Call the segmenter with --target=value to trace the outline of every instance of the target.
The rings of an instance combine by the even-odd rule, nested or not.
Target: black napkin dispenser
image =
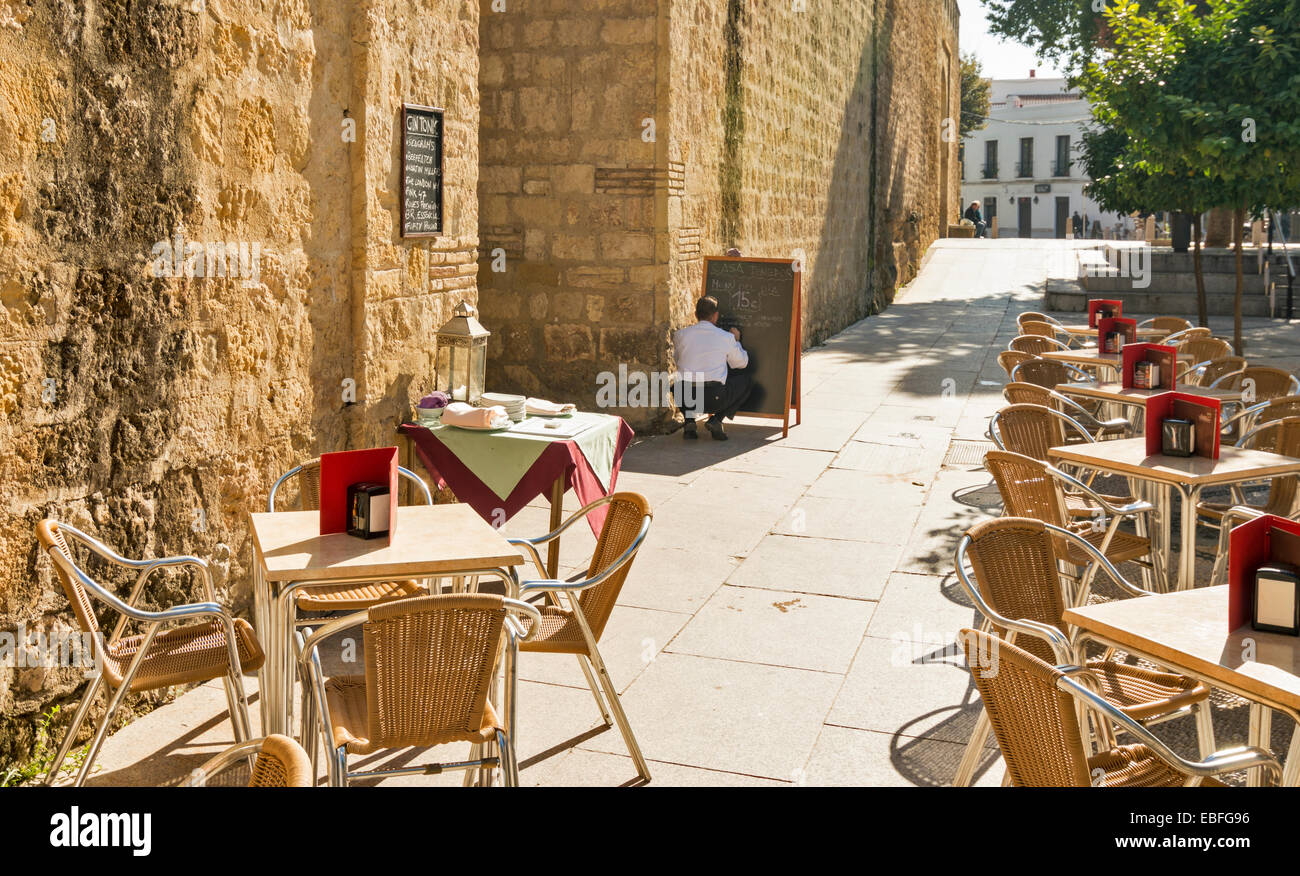
[[[1164,455],[1175,457],[1190,457],[1196,454],[1196,443],[1195,424],[1190,420],[1174,418],[1166,418],[1162,424],[1162,451]]]
[[[388,536],[390,527],[390,489],[388,484],[369,482],[360,482],[348,486],[347,492],[348,514],[348,534],[359,538],[368,539]]]
[[[1281,563],[1268,563],[1256,571],[1252,611],[1252,626],[1254,630],[1300,636],[1300,569],[1292,565]]]

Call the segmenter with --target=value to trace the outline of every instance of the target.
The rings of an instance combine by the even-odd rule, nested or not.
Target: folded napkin
[[[511,422],[504,407],[496,406],[477,408],[463,402],[453,402],[445,407],[441,423],[457,426],[473,428],[493,428],[510,425]]]
[[[537,398],[529,397],[526,402],[526,413],[530,415],[555,416],[571,414],[576,412],[576,405],[556,403]]]

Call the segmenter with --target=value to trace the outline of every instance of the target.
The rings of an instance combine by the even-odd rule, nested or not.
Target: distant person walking
[[[1072,217],[1072,231],[1074,239],[1082,239],[1084,231],[1084,220],[1078,211],[1075,211]]]
[[[984,239],[987,235],[987,224],[983,218],[979,201],[973,201],[963,215],[963,218],[972,222],[975,227],[975,237]]]

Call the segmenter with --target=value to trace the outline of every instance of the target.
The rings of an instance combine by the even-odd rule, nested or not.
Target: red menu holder
[[[1220,456],[1220,418],[1221,406],[1219,400],[1176,392],[1168,392],[1148,398],[1146,405],[1145,439],[1147,456],[1161,455],[1163,447],[1163,421],[1170,417],[1189,420],[1195,424],[1196,439],[1195,456],[1217,460]]]
[[[389,540],[396,529],[398,491],[398,447],[386,447],[323,454],[320,459],[320,534],[324,535],[348,531],[348,517],[347,490],[350,485],[361,482],[385,483],[389,485]]]
[[[1275,560],[1300,566],[1300,523],[1282,517],[1267,515],[1234,527],[1229,535],[1229,607],[1228,628],[1230,632],[1251,624],[1253,611],[1255,575],[1261,566]]]
[[[1123,316],[1123,303],[1119,300],[1093,299],[1088,302],[1088,326],[1093,329],[1098,328],[1099,311],[1109,311],[1111,317],[1118,318]]]
[[[1149,361],[1159,367],[1161,376],[1158,385],[1149,388],[1172,391],[1176,389],[1177,350],[1173,347],[1146,343],[1131,343],[1125,345],[1122,351],[1122,388],[1127,389],[1134,389],[1134,370],[1139,363]]]
[[[1106,336],[1114,331],[1122,332],[1125,337],[1125,345],[1137,342],[1137,325],[1136,320],[1119,317],[1098,319],[1096,326],[1098,333],[1098,349],[1101,353],[1106,351]]]

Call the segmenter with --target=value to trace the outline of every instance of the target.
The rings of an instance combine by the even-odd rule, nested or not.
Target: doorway
[[[1032,200],[1027,197],[1021,197],[1018,202],[1018,237],[1023,238],[1031,238],[1033,235],[1032,220]]]
[[[1055,211],[1055,235],[1057,239],[1065,239],[1070,226],[1069,203],[1069,197],[1057,197],[1055,200],[1056,204]]]

